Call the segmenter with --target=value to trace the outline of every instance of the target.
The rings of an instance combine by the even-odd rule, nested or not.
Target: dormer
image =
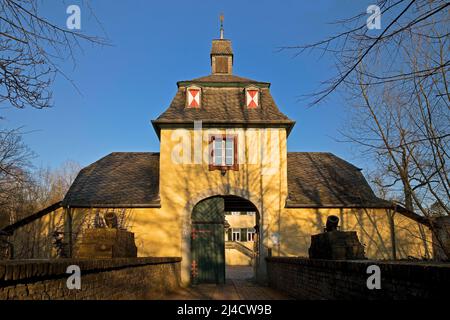
[[[259,108],[260,104],[260,90],[258,87],[254,86],[250,86],[245,88],[245,107],[248,109],[254,109]]]
[[[186,108],[200,108],[201,106],[201,98],[202,92],[200,87],[193,85],[189,85],[191,86],[186,87]]]
[[[213,40],[210,54],[212,74],[197,78],[177,82],[178,91],[169,106],[157,119],[152,121],[154,127],[159,138],[162,139],[162,129],[166,130],[167,137],[171,138],[171,131],[179,128],[186,129],[194,127],[196,122],[201,121],[203,128],[228,128],[232,129],[249,128],[263,129],[268,128],[281,128],[286,130],[286,136],[290,133],[295,123],[279,110],[270,92],[270,83],[258,81],[232,74],[234,56],[232,48],[231,40],[224,39],[223,20],[223,15],[221,21],[220,37]],[[227,152],[231,154],[231,142],[221,133],[225,140],[216,140],[215,167],[222,169],[226,166],[234,166],[235,162],[231,161],[232,157],[226,156]]]

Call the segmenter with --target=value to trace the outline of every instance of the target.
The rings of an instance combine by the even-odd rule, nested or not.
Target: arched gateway
[[[226,276],[227,253],[239,251],[232,263],[246,261],[244,245],[254,249],[252,262],[258,282],[264,282],[267,277],[266,256],[308,256],[312,235],[322,232],[327,216],[336,214],[341,220],[341,230],[356,231],[360,240],[366,245],[365,253],[369,259],[388,259],[430,256],[432,240],[431,233],[423,226],[429,226],[428,220],[394,203],[378,198],[371,189],[359,168],[330,153],[314,152],[287,152],[287,139],[296,123],[280,111],[271,93],[270,83],[244,78],[233,74],[234,57],[231,40],[222,38],[213,40],[210,55],[211,75],[177,82],[177,91],[168,108],[152,122],[160,142],[160,153],[128,152],[110,154],[81,170],[62,202],[57,203],[6,228],[4,232],[17,230],[14,240],[16,258],[50,258],[56,254],[49,242],[55,232],[64,234],[63,243],[67,256],[74,256],[77,236],[82,231],[83,224],[100,212],[120,210],[126,214],[128,220],[126,224],[135,235],[137,254],[142,257],[181,257],[181,278],[184,285],[194,282],[223,282]],[[232,226],[235,216],[223,214],[231,211],[255,211],[256,235],[243,226],[232,227],[225,236],[226,218]],[[36,230],[43,230],[36,235],[27,226],[37,220]],[[244,243],[249,237],[256,242]]]
[[[243,198],[235,196],[216,196],[202,200],[195,205],[192,212],[191,221],[191,281],[193,284],[204,283],[216,283],[220,284],[225,283],[226,274],[225,261],[225,235],[229,226],[225,216],[225,212],[255,212],[256,216],[256,221],[255,230],[258,230],[259,218],[256,207],[249,201]],[[257,242],[252,251],[253,256],[257,257]],[[256,268],[256,263],[257,259],[253,259],[253,267]],[[257,241],[258,235],[253,239]]]

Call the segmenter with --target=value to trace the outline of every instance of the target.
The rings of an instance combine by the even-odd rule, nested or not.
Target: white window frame
[[[240,242],[240,238],[241,232],[240,228],[232,228],[232,241],[236,242]],[[238,236],[235,236],[236,235]]]
[[[254,242],[254,235],[256,234],[256,230],[253,228],[247,228],[247,241],[252,242]]]
[[[209,137],[210,143],[210,157],[209,170],[232,170],[239,171],[238,158],[238,134],[228,134],[224,135],[218,134],[214,134]]]
[[[224,137],[226,138],[220,137],[220,140],[216,139],[213,142],[213,165],[215,166],[228,167],[232,167],[235,163],[234,164],[235,158],[235,138],[233,137]],[[220,143],[220,163],[217,161],[219,157],[216,156],[219,154],[218,150],[218,146]],[[227,147],[227,141],[231,141],[231,148],[229,148],[229,144]],[[231,163],[227,163],[227,159],[231,159]]]

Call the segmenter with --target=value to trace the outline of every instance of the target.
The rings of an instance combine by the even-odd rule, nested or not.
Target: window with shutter
[[[255,87],[249,87],[245,89],[245,98],[246,108],[249,109],[255,109],[259,107],[260,103],[260,93],[259,88]]]
[[[210,162],[209,166],[210,170],[238,170],[239,168],[238,164],[237,135],[211,135],[210,138]]]
[[[189,86],[186,90],[186,107],[189,108],[200,108],[201,106],[201,88],[196,86]]]
[[[229,73],[228,67],[229,59],[228,57],[215,57],[216,70],[214,71],[217,73],[221,73],[225,74]]]

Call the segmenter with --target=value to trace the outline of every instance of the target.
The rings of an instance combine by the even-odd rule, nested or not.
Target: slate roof
[[[80,171],[65,197],[62,204],[63,206],[82,207],[147,207],[159,206],[159,153],[114,152],[104,157]]]
[[[286,203],[287,207],[375,207],[379,208],[392,207],[390,202],[377,198],[362,174],[360,169],[340,158],[330,153],[304,152],[288,152],[287,161],[288,198]]]
[[[253,109],[247,109],[245,106],[245,97],[244,88],[236,87],[218,87],[202,87],[201,108],[186,108],[186,91],[184,87],[180,87],[177,92],[168,109],[152,122],[158,133],[158,129],[161,125],[168,124],[189,124],[196,120],[200,120],[205,124],[242,125],[247,126],[258,125],[286,127],[289,133],[295,123],[280,111],[270,93],[269,88],[260,88],[260,107]],[[205,81],[205,79],[200,78],[197,82]],[[218,76],[221,77],[235,77],[233,76]]]
[[[148,207],[159,206],[159,153],[112,153],[85,168],[78,175],[63,201],[63,206],[82,207]],[[358,168],[330,153],[292,153],[288,154],[288,162],[287,171],[289,196],[286,205],[291,207],[392,207],[390,203],[376,197]]]

